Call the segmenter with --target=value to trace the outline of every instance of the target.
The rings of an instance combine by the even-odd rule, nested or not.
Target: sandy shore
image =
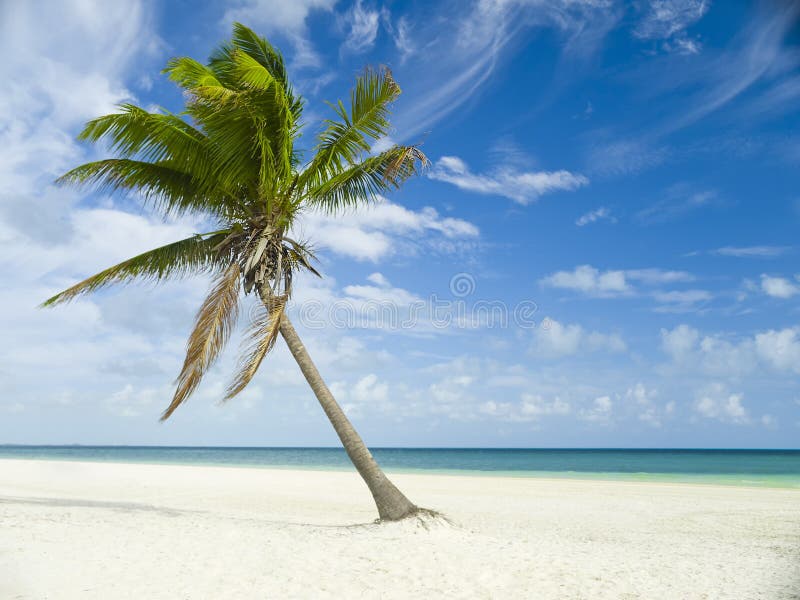
[[[434,524],[426,528],[415,522],[375,525],[369,493],[354,473],[98,463],[0,460],[0,598],[204,599],[241,598],[579,598],[750,599],[800,598],[800,491],[689,485],[426,475],[396,475],[392,478],[419,504],[446,512],[455,524]]]

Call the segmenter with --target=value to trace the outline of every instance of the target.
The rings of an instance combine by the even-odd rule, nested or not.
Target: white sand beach
[[[186,466],[16,460],[0,460],[0,599],[399,598],[529,598],[800,599],[800,490],[521,478],[395,474],[392,479],[417,503],[446,512],[454,524],[372,524],[375,514],[369,494],[355,473]]]

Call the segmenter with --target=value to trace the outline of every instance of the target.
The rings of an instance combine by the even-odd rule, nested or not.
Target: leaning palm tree
[[[232,40],[216,50],[206,65],[187,57],[172,59],[164,71],[184,92],[186,104],[184,113],[150,112],[132,104],[122,104],[120,112],[89,121],[78,138],[90,142],[106,141],[115,157],[84,164],[61,176],[59,183],[130,192],[164,215],[201,214],[212,230],[140,254],[93,276],[48,299],[43,305],[51,307],[112,284],[144,279],[159,281],[194,273],[209,273],[215,279],[197,315],[173,399],[161,417],[164,421],[189,398],[217,358],[236,326],[239,305],[244,295],[255,295],[260,312],[249,325],[238,370],[223,399],[232,399],[248,385],[280,334],[284,339],[355,466],[372,493],[381,520],[399,520],[420,511],[387,478],[327,387],[285,312],[296,273],[305,270],[319,276],[309,244],[287,236],[303,211],[339,212],[377,199],[379,194],[398,187],[428,162],[418,147],[397,145],[378,153],[370,152],[374,141],[387,134],[389,107],[401,91],[387,68],[369,69],[355,81],[349,111],[341,101],[332,106],[336,116],[324,122],[309,161],[304,159],[297,147],[304,100],[291,88],[281,54],[264,39],[237,22]]]

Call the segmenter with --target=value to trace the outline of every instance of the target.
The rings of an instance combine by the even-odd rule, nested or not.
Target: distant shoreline
[[[800,489],[800,450],[688,449],[546,449],[452,448],[372,448],[377,460],[389,473],[456,475],[490,477],[532,478],[706,484],[744,487]],[[263,469],[345,472],[353,469],[342,448],[232,447],[91,446],[7,446],[0,446],[0,459],[75,461],[79,462],[233,467]]]

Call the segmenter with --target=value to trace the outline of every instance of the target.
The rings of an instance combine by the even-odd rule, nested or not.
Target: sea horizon
[[[800,449],[738,448],[564,448],[472,447],[372,447],[376,459],[388,472],[507,477],[532,477],[712,484],[754,487],[800,488]],[[342,448],[323,446],[170,446],[148,445],[86,445],[82,444],[52,445],[0,444],[0,458],[13,459],[78,461],[262,468],[347,471],[353,468]]]

